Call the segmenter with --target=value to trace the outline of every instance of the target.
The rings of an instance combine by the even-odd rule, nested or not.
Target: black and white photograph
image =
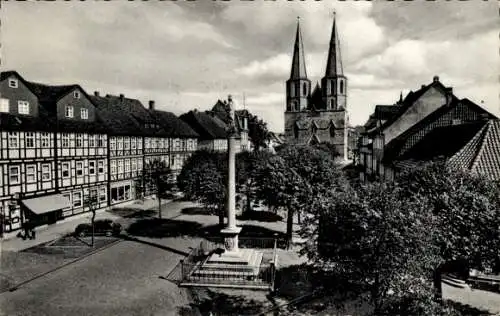
[[[413,316],[500,316],[500,8],[497,1],[213,0],[150,0],[0,1],[0,315],[11,316],[230,316],[234,315]]]

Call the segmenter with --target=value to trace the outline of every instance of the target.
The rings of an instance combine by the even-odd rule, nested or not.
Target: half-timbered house
[[[107,132],[99,118],[95,107],[86,92],[78,85],[71,85],[55,86],[29,82],[30,86],[38,97],[41,105],[49,114],[53,118],[56,132],[54,146],[56,161],[56,189],[71,201],[71,205],[63,210],[62,216],[67,217],[88,211],[90,207],[99,208],[106,207],[108,199],[107,180]],[[90,196],[98,197],[96,205],[89,205]]]

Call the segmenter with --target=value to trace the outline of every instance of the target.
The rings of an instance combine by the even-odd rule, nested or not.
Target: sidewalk
[[[0,251],[20,251],[44,243],[51,241],[74,231],[76,226],[81,223],[88,223],[91,221],[92,213],[86,213],[61,220],[54,224],[42,226],[36,228],[36,239],[32,240],[28,239],[24,240],[16,236],[19,231],[12,232],[5,235],[0,244]],[[120,208],[136,208],[140,210],[145,210],[157,207],[158,203],[156,199],[146,199],[143,204],[142,201],[134,201],[134,203],[126,203],[111,207],[115,209]],[[107,209],[104,209],[96,211],[96,219],[108,219],[117,220],[121,218],[114,214]],[[168,204],[172,200],[162,200],[162,205]]]

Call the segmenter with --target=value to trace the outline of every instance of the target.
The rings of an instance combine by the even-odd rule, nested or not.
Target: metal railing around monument
[[[282,242],[276,238],[264,238],[260,237],[252,238],[239,238],[239,248],[242,249],[248,248],[255,249],[262,253],[262,260],[258,266],[229,266],[227,270],[222,271],[218,270],[216,274],[201,268],[212,254],[222,253],[224,248],[224,243],[222,238],[218,237],[212,237],[201,241],[197,247],[193,249],[180,263],[181,269],[181,283],[198,284],[228,285],[235,286],[241,285],[246,286],[254,286],[274,290],[274,280],[276,275],[277,257],[277,248]]]

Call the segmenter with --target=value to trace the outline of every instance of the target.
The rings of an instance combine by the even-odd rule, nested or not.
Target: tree
[[[379,183],[364,186],[344,187],[340,190],[322,192],[314,199],[300,234],[308,239],[302,251],[323,274],[322,282],[326,289],[335,284],[337,291],[351,298],[364,298],[374,307],[373,315],[435,315],[434,305],[428,306],[422,302],[432,291],[432,268],[439,259],[438,248],[432,246],[436,224],[435,218],[426,214],[427,201],[423,200],[401,198],[400,188],[393,185]]]
[[[258,184],[258,175],[265,162],[271,155],[268,151],[256,151],[250,152],[244,151],[236,155],[236,176],[237,192],[244,192],[246,196],[246,211],[251,211],[251,201],[256,198],[255,194]]]
[[[341,152],[340,154],[338,150],[332,143],[322,142],[314,146],[316,147],[316,148],[325,152],[331,155],[331,158],[334,159],[341,156]]]
[[[267,147],[267,143],[269,139],[269,132],[267,127],[267,123],[265,122],[257,116],[250,113],[248,113],[248,125],[249,133],[248,135],[254,147],[254,150],[257,151],[261,148]]]
[[[186,197],[199,202],[203,204],[206,208],[215,210],[219,217],[219,222],[220,226],[224,226],[224,221],[227,190],[226,184],[227,182],[227,154],[223,154],[204,150],[200,150],[192,154],[185,163],[177,179],[180,190],[183,191]]]
[[[170,168],[166,165],[165,161],[155,158],[145,164],[142,174],[143,183],[142,187],[144,191],[150,194],[155,194],[158,202],[159,214],[159,218],[162,218],[161,199],[173,186],[171,179],[170,181],[171,172]]]
[[[314,198],[321,193],[334,187],[342,187],[346,185],[346,181],[329,155],[324,152],[309,146],[286,146],[279,150],[278,155],[270,157],[257,175],[258,188],[257,191],[258,196],[269,206],[284,208],[287,212],[287,237],[290,244],[292,238],[293,218],[294,214],[299,214],[310,205]]]
[[[499,185],[482,177],[468,172],[447,167],[443,162],[433,162],[420,168],[411,170],[400,175],[397,180],[400,186],[404,188],[403,195],[408,198],[419,199],[424,196],[428,201],[428,208],[427,212],[437,217],[439,221],[440,233],[436,235],[435,243],[439,246],[442,255],[440,264],[435,267],[435,282],[437,298],[441,298],[441,271],[450,263],[463,261],[462,277],[467,278],[470,267],[482,271],[492,268],[499,260],[498,250],[500,246],[500,206]]]
[[[95,190],[90,190],[89,194],[84,200],[84,207],[87,207],[90,212],[92,213],[91,222],[92,231],[91,240],[91,246],[94,247],[95,227],[95,223],[96,211],[98,207],[98,198],[97,191]]]

